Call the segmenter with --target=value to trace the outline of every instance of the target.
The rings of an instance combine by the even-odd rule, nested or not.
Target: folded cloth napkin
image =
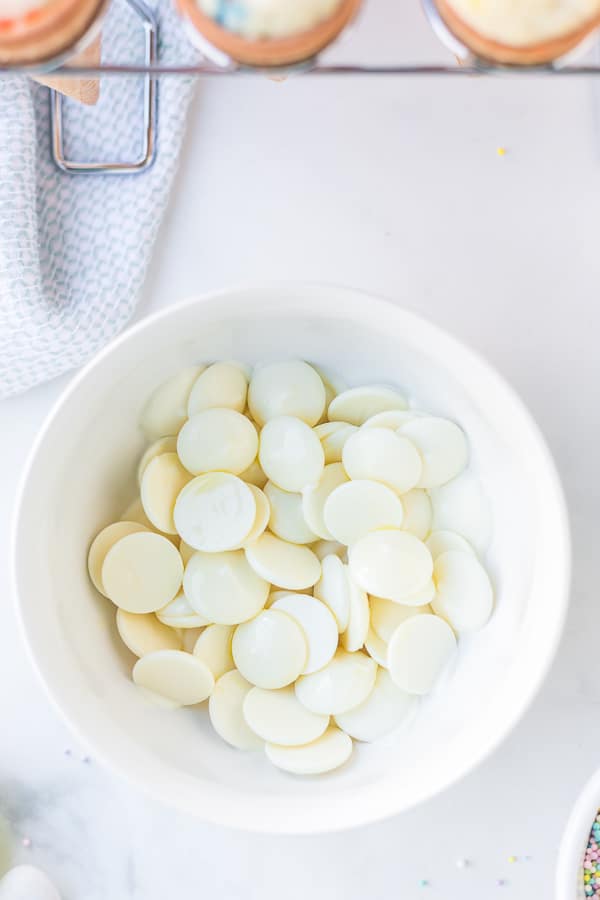
[[[142,174],[121,176],[62,174],[51,161],[48,90],[20,76],[0,77],[0,397],[14,395],[82,364],[125,326],[132,313],[141,290],[177,166],[194,79],[171,76],[160,80],[157,155],[154,167]],[[70,158],[133,159],[139,154],[143,136],[142,78],[104,78],[98,106],[88,108],[65,100],[65,140]],[[143,30],[124,0],[114,0],[103,28],[103,59],[113,62],[137,61],[143,57]],[[159,19],[159,60],[191,63],[199,57],[186,38],[169,0],[146,0]]]

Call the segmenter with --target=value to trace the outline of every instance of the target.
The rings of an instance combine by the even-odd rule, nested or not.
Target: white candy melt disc
[[[344,447],[342,459],[344,467],[351,479],[364,479],[382,482],[399,493],[404,493],[415,487],[421,475],[422,465],[421,457],[412,443],[406,438],[389,429],[381,428],[359,429],[348,439]]]
[[[468,540],[471,545],[480,553],[484,552],[489,543],[491,532],[491,513],[489,504],[479,480],[472,472],[466,471],[441,487],[432,489],[430,493],[433,509],[433,530],[447,530],[456,532]]]
[[[267,532],[262,535],[254,542],[245,548],[246,557],[250,566],[262,578],[279,587],[294,591],[300,591],[313,586],[319,580],[321,573],[321,564],[313,552],[307,547],[286,542]]]
[[[345,571],[348,586],[349,600],[349,614],[348,625],[342,636],[341,643],[345,650],[352,652],[361,649],[366,640],[369,628],[370,612],[367,594],[354,582],[350,575],[347,565]]]
[[[272,590],[270,593],[264,608],[270,608],[278,600],[282,598],[295,595],[295,592],[291,592],[286,590]]]
[[[401,603],[427,586],[432,576],[433,566],[431,555],[423,543],[408,533],[391,529],[372,532],[362,538],[349,549],[349,566],[351,574],[356,583],[369,593]]]
[[[262,469],[257,459],[243,472],[238,476],[247,483],[252,484],[262,490],[265,486],[267,482],[267,478]]]
[[[271,419],[262,429],[260,439],[259,460],[262,468],[270,480],[283,490],[291,492],[300,492],[306,487],[319,481],[324,467],[324,453],[320,442],[313,430],[300,419],[286,416]]]
[[[215,363],[202,372],[196,381],[190,394],[188,402],[188,413],[190,417],[203,410],[214,408],[228,408],[242,413],[246,407],[247,382],[245,374],[239,367],[226,363]]]
[[[379,668],[373,690],[369,696],[361,705],[346,713],[336,716],[336,725],[350,736],[357,740],[371,742],[384,737],[400,725],[415,710],[416,698],[399,688],[392,680],[388,671]]]
[[[346,442],[351,435],[357,431],[357,427],[344,422],[327,422],[320,425],[316,426],[314,430],[320,441],[324,452],[326,464],[341,462],[342,458],[343,448]]]
[[[280,610],[291,616],[302,629],[307,643],[308,655],[302,674],[309,674],[323,668],[333,657],[337,649],[338,639],[337,623],[333,615],[324,603],[310,595],[300,594],[288,594],[277,599],[271,604],[271,608]],[[286,743],[273,738],[264,738],[279,743]]]
[[[432,604],[434,611],[448,621],[458,633],[477,630],[483,627],[490,618],[493,607],[493,591],[487,572],[473,553],[461,551],[447,551],[436,558],[434,566],[434,580],[437,590]]]
[[[425,540],[431,529],[432,515],[432,508],[429,496],[425,490],[414,489],[403,494],[401,500],[404,511],[404,517],[402,525],[403,529],[421,540]]]
[[[150,397],[143,410],[140,419],[140,426],[149,440],[156,440],[166,435],[176,435],[187,418],[187,408],[189,395],[196,380],[204,370],[206,366],[194,366],[182,370],[159,386]]]
[[[233,636],[232,649],[234,661],[241,674],[254,685],[267,689],[278,689],[294,682],[303,670],[307,659],[307,644],[302,630],[295,620],[280,610],[269,609],[264,611],[250,621],[238,626]]]
[[[236,368],[243,374],[246,381],[248,384],[251,379],[253,371],[253,367],[249,364],[243,361],[235,360],[226,360],[225,363],[229,366]]]
[[[184,565],[185,566],[196,551],[196,549],[187,544],[182,538],[179,543],[179,549]]]
[[[171,602],[156,612],[156,616],[159,621],[171,628],[186,629],[195,629],[210,624],[210,620],[196,612],[191,606],[184,592],[181,590]]]
[[[380,666],[387,668],[388,664],[387,656],[388,650],[387,643],[382,640],[370,627],[369,629],[364,644],[367,652],[372,659]]]
[[[198,639],[204,628],[196,627],[198,628],[187,628],[181,630],[182,640],[182,648],[185,652],[192,653]]]
[[[234,626],[213,624],[205,628],[199,637],[193,649],[193,655],[202,660],[212,673],[217,681],[221,676],[235,668],[232,655],[231,648]]]
[[[406,606],[380,597],[370,596],[370,621],[372,629],[379,638],[387,644],[397,627],[405,621],[414,616],[433,612],[428,605],[420,606]]]
[[[231,625],[247,621],[257,615],[264,606],[269,593],[269,583],[257,575],[247,562],[244,552],[240,550],[221,553],[209,553],[197,552],[188,563],[184,577],[184,586],[185,594],[192,608],[213,623]]]
[[[247,484],[252,492],[256,505],[256,515],[253,527],[244,540],[244,545],[250,544],[258,538],[266,529],[269,523],[271,512],[270,504],[264,492],[252,484]]]
[[[465,435],[461,428],[449,420],[436,417],[418,417],[402,426],[400,433],[406,437],[417,447],[423,462],[423,468],[418,484],[419,488],[434,488],[446,483],[463,471],[468,461],[468,447]]]
[[[339,634],[345,632],[348,626],[350,611],[350,592],[346,566],[341,561],[338,556],[333,554],[323,558],[321,566],[321,576],[314,588],[314,595],[328,607],[336,619]]]
[[[325,407],[322,418],[326,420],[327,410],[333,399],[339,394],[348,389],[348,384],[333,371],[325,367],[316,365],[311,363],[311,365],[319,375],[323,383],[325,389],[326,399]]]
[[[330,720],[329,716],[318,715],[307,710],[296,698],[294,687],[290,686],[277,690],[266,690],[255,686],[246,696],[243,708],[244,718],[252,730],[267,742],[285,746],[294,746],[307,744],[317,739],[326,731]]]
[[[287,361],[265,365],[255,371],[250,383],[248,395],[248,405],[253,419],[261,426],[278,416],[295,417],[312,427],[319,422],[325,408],[326,393],[322,380],[315,370],[303,361]]]
[[[218,552],[238,548],[252,531],[257,515],[256,500],[250,486],[235,476],[225,473],[211,473],[193,479],[180,493],[175,504],[174,519],[177,530],[186,543],[198,550],[209,552]]]
[[[456,641],[453,631],[444,620],[434,615],[420,615],[408,619],[396,629],[388,645],[388,664],[391,678],[398,687],[411,694],[422,695],[428,693],[456,651]]]
[[[182,649],[182,640],[177,632],[158,621],[154,614],[134,614],[118,609],[116,616],[117,629],[123,642],[133,654],[139,657],[158,650],[167,649],[178,650]]]
[[[333,659],[320,671],[299,678],[296,685],[296,694],[299,700],[305,707],[313,712],[324,715],[337,715],[357,706],[367,698],[374,686],[377,668],[377,664],[362,651],[349,653],[339,648]]]
[[[349,389],[338,395],[329,406],[328,413],[330,421],[343,421],[357,426],[361,425],[374,415],[381,412],[394,409],[406,409],[408,404],[406,400],[400,393],[389,387],[377,385]]]
[[[154,530],[154,527],[146,515],[142,505],[141,500],[138,496],[129,504],[120,517],[120,521],[134,522],[142,525],[150,530]]]
[[[430,579],[425,586],[415,593],[405,596],[402,601],[402,605],[419,608],[432,603],[436,593],[436,588],[433,579]]]
[[[431,554],[434,561],[443,553],[450,551],[461,551],[470,553],[474,553],[473,548],[465,538],[455,532],[444,530],[439,530],[431,533],[425,542]]]
[[[350,545],[372,531],[389,527],[398,528],[402,526],[404,514],[403,505],[397,494],[386,486],[378,482],[369,480],[354,480],[341,485],[330,493],[325,504],[323,515],[326,530],[340,543]]]
[[[221,471],[237,475],[246,471],[256,458],[258,450],[258,436],[254,425],[243,415],[235,410],[216,408],[198,412],[188,420],[181,430],[177,442],[177,451],[182,462],[186,469],[193,474]]]
[[[150,532],[143,531],[126,536],[116,542],[108,552],[104,560],[101,573],[101,582],[104,586],[107,595],[116,606],[130,613],[147,613],[159,610],[172,600],[179,591],[183,575],[183,564],[179,552],[167,538]]]
[[[243,678],[237,670],[233,670],[222,676],[216,683],[209,700],[209,716],[214,729],[221,738],[237,749],[249,751],[261,749],[264,743],[248,726],[243,715],[243,706],[245,698],[253,686]]]
[[[336,555],[344,562],[346,562],[347,546],[336,541],[320,540],[312,544],[311,548],[320,561],[323,561],[326,556],[331,555]]]
[[[135,521],[122,521],[108,526],[99,533],[91,544],[88,554],[88,573],[95,588],[102,594],[107,595],[103,585],[101,576],[103,563],[108,552],[118,541],[129,535],[149,530],[144,526]]]
[[[302,494],[283,491],[272,482],[268,482],[265,486],[265,492],[270,505],[270,512],[269,527],[276,536],[291,543],[300,544],[307,544],[315,541],[318,537],[309,527],[304,518],[302,503]]]
[[[176,535],[177,531],[173,517],[174,507],[179,494],[189,482],[191,477],[186,469],[182,465],[176,453],[171,452],[158,455],[148,463],[143,474],[141,484],[141,500],[145,512],[154,527],[162,532]]]
[[[334,463],[325,466],[318,482],[305,488],[302,494],[302,506],[304,518],[310,529],[321,538],[328,540],[334,537],[326,527],[324,519],[324,507],[332,492],[341,485],[349,482],[342,463]]]
[[[388,428],[396,431],[408,422],[416,418],[427,415],[426,413],[416,410],[409,409],[403,410],[397,409],[393,409],[378,413],[366,420],[363,427],[367,428],[376,427]]]
[[[145,470],[149,463],[156,457],[166,453],[176,453],[177,441],[177,436],[165,436],[152,443],[146,450],[142,456],[138,466],[138,484],[140,484]]]
[[[151,692],[180,705],[193,705],[206,700],[214,688],[214,678],[207,666],[199,659],[192,655],[179,650],[161,650],[149,654],[138,660],[133,669],[132,677],[135,684]]]
[[[289,773],[303,775],[314,775],[326,773],[342,766],[351,756],[353,745],[349,736],[331,726],[320,738],[308,744],[296,747],[285,747],[274,744],[266,744],[265,749],[268,759],[277,767]]]

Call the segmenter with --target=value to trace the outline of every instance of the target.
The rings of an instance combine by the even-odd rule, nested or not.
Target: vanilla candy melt
[[[173,518],[178,532],[188,545],[197,550],[214,553],[235,549],[241,546],[252,530],[257,516],[257,508],[255,496],[250,486],[235,476],[224,472],[214,472],[193,478],[180,492],[175,503]]]

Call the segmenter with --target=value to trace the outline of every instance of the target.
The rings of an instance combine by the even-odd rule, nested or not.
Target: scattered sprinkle
[[[498,879],[496,880],[496,884],[498,887],[502,887],[506,885],[506,881],[503,879]]]
[[[91,758],[88,756],[84,756],[81,761],[85,764],[91,764]]]
[[[519,859],[515,856],[509,856],[508,858],[508,862],[511,864],[513,864],[517,862],[518,860]]]
[[[423,888],[428,887],[429,885],[429,881],[425,879],[421,879],[419,883],[420,887]]]
[[[469,867],[470,865],[470,860],[466,858],[459,858],[456,862],[456,867],[459,869],[464,869]]]
[[[532,860],[532,856],[528,855],[525,855],[524,857],[524,861],[526,862],[530,862]]]
[[[31,839],[28,837],[24,837],[22,840],[22,846],[26,848],[30,848],[32,843]]]
[[[67,757],[71,757],[72,755],[72,751],[70,748],[66,748],[64,751],[64,755]]]
[[[505,147],[498,147],[497,150],[497,154],[499,157],[503,157],[506,155],[507,151]]]

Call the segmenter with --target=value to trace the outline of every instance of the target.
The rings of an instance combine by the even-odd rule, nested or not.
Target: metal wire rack
[[[122,175],[142,172],[151,165],[155,158],[158,114],[158,78],[172,76],[196,76],[206,78],[248,77],[299,74],[303,77],[320,78],[347,76],[373,77],[380,76],[413,76],[463,78],[477,78],[493,76],[582,78],[600,76],[600,63],[576,61],[581,58],[579,47],[576,53],[542,66],[502,66],[475,57],[448,29],[439,15],[434,0],[421,0],[424,10],[433,30],[454,57],[454,63],[399,63],[381,64],[327,63],[317,57],[299,65],[277,70],[245,67],[220,54],[218,61],[204,57],[193,65],[163,63],[158,58],[158,23],[152,11],[143,0],[125,0],[143,28],[145,37],[145,53],[142,62],[102,62],[97,65],[77,65],[63,60],[50,66],[0,67],[0,75],[20,73],[26,75],[43,74],[49,72],[62,78],[108,78],[144,75],[143,148],[138,158],[130,161],[74,161],[66,158],[63,133],[63,97],[56,91],[50,91],[52,139],[51,145],[54,160],[60,169],[71,174],[105,174]]]

